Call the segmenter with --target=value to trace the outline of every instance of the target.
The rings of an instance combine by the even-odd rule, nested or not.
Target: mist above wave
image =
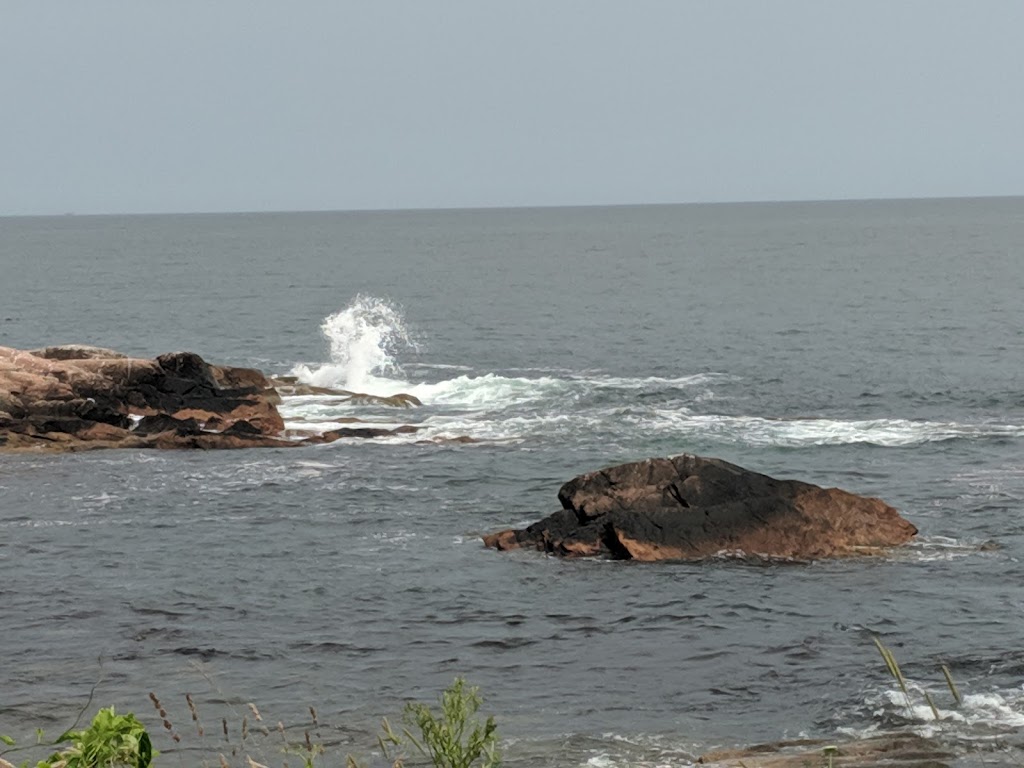
[[[329,345],[330,361],[318,366],[298,364],[291,371],[301,382],[317,386],[364,392],[388,389],[403,383],[389,377],[400,376],[402,372],[397,360],[398,353],[403,350],[414,350],[418,347],[412,340],[400,309],[388,300],[359,294],[345,308],[325,318],[319,329]]]

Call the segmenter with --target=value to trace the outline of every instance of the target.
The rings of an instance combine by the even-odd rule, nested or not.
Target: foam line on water
[[[623,415],[622,420],[644,430],[708,438],[760,447],[800,447],[857,444],[866,444],[889,447],[902,447],[949,440],[1024,436],[1024,426],[1005,424],[964,424],[952,422],[914,421],[903,419],[841,420],[823,418],[774,420],[755,416],[694,415],[684,410],[656,409],[649,413]]]
[[[637,390],[652,389],[663,390],[684,389],[726,381],[735,381],[739,378],[729,374],[714,372],[672,377],[660,377],[656,376],[640,377],[593,376],[573,375],[572,378],[600,388],[627,390]]]
[[[700,374],[675,378],[641,377],[636,378],[574,375],[563,378],[559,376],[540,376],[528,377],[506,376],[491,372],[480,375],[463,375],[434,383],[415,384],[409,391],[426,403],[463,406],[477,408],[493,406],[500,407],[549,398],[567,398],[569,402],[577,402],[595,390],[619,390],[629,392],[648,390],[666,391],[691,389],[721,379],[725,374]]]
[[[894,556],[900,559],[916,562],[927,562],[946,561],[985,554],[990,555],[994,552],[998,554],[998,546],[989,541],[973,540],[963,540],[940,536],[918,536],[914,540],[895,551]]]
[[[622,406],[611,408],[588,408],[578,401],[585,395],[561,379],[518,379],[489,374],[481,377],[459,377],[434,384],[416,385],[405,390],[421,399],[427,411],[397,412],[388,419],[417,422],[436,435],[464,434],[481,439],[499,440],[611,433],[624,437],[681,438],[750,446],[795,448],[860,444],[899,448],[958,439],[980,439],[1024,437],[1024,427],[1017,425],[913,421],[902,419],[851,420],[829,419],[776,420],[758,416],[730,416],[696,413],[684,406],[656,409]],[[328,423],[345,416],[368,414],[365,406],[319,398],[285,398],[281,414],[296,427],[310,428],[312,422]]]
[[[413,386],[409,392],[427,404],[452,405],[476,408],[494,406],[503,407],[535,400],[565,392],[571,386],[570,382],[552,377],[530,378],[508,377],[490,373],[479,376],[460,376],[433,384],[425,383]]]

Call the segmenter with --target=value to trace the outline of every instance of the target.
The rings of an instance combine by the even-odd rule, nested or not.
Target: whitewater
[[[320,329],[329,349],[329,362],[297,364],[289,373],[303,383],[341,391],[337,397],[312,395],[288,397],[282,407],[288,429],[340,429],[368,412],[364,405],[350,403],[351,391],[386,397],[411,393],[424,404],[417,413],[401,414],[403,423],[412,423],[422,428],[416,434],[389,437],[396,442],[464,437],[476,440],[520,442],[560,437],[601,440],[615,435],[628,441],[630,433],[761,447],[793,447],[861,444],[896,448],[950,440],[1024,437],[1024,424],[939,422],[905,419],[894,413],[890,418],[854,419],[775,416],[769,413],[732,415],[722,410],[741,398],[747,385],[743,378],[724,372],[706,372],[674,377],[626,377],[553,369],[533,369],[530,376],[513,376],[491,371],[479,372],[460,362],[414,365],[423,380],[411,381],[401,361],[403,353],[418,357],[427,341],[413,342],[401,309],[385,298],[357,295],[349,305],[324,319]],[[392,411],[376,409],[371,420],[374,426],[388,426],[382,415],[396,416]]]

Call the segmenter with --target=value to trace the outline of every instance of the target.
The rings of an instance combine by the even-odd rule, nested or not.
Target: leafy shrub
[[[113,706],[98,711],[88,729],[67,731],[57,739],[57,743],[70,741],[71,745],[57,752],[38,764],[37,768],[148,768],[154,755],[150,738],[144,726],[131,713],[117,716]]]
[[[480,768],[498,768],[500,761],[497,746],[496,722],[492,715],[482,725],[475,716],[482,702],[476,687],[467,688],[462,678],[456,678],[452,685],[440,695],[440,711],[436,713],[429,705],[421,703],[409,703],[402,718],[407,727],[403,728],[404,738],[393,731],[385,719],[382,732],[379,742],[386,758],[392,759],[388,752],[388,744],[401,748],[407,742],[412,744],[421,754],[429,758],[436,768],[471,768],[479,762]],[[418,728],[420,734],[419,739],[410,731],[410,727]],[[399,767],[403,760],[399,757],[394,763]]]

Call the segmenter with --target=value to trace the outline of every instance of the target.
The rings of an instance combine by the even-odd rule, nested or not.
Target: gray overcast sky
[[[1024,1],[875,0],[629,1],[487,0],[271,2],[252,0],[0,1],[0,214],[449,207],[1024,194]]]

